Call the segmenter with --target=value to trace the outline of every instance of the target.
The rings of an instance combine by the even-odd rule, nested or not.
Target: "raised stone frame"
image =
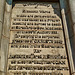
[[[5,0],[7,1],[3,0],[0,0],[0,62],[1,60],[0,65],[0,75],[6,75],[7,60],[8,51],[9,49],[8,50],[9,46],[9,41],[10,37],[9,39],[10,33],[9,34],[10,29],[11,15],[11,13],[13,0]],[[75,61],[74,55],[75,57],[74,52],[74,48],[75,50],[74,45],[74,37],[75,39],[74,35],[73,22],[71,18],[72,18],[71,15],[70,11],[69,4],[68,0],[59,0],[60,3],[61,12],[63,24],[64,24],[64,31],[66,46],[68,55],[70,68],[71,70],[71,75],[75,75],[75,68],[74,70],[75,66],[74,68],[75,64],[75,62],[74,59]],[[49,0],[50,1],[59,1],[57,0]],[[48,1],[48,0],[44,0],[44,1]]]

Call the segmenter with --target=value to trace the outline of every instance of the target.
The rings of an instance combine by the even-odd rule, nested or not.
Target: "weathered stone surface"
[[[71,11],[72,15],[73,14],[72,11],[75,11],[74,6],[75,8],[75,0],[69,0]]]
[[[0,21],[3,22],[3,20],[4,10],[5,0],[0,0]]]
[[[11,21],[10,23],[11,19],[11,14],[6,11],[5,12],[4,19],[3,28],[3,32],[2,33],[4,36],[9,38],[10,25]]]
[[[2,30],[3,20],[4,12],[5,0],[0,0],[0,75],[2,75],[1,68],[1,64],[2,66],[1,61],[1,38]]]
[[[1,42],[2,30],[2,22],[0,22],[0,49],[1,47]],[[0,71],[1,69],[1,48],[0,50]]]
[[[71,11],[72,13],[72,18],[74,24],[75,22],[75,11]]]
[[[74,26],[74,33],[75,31],[75,23],[73,24]],[[74,34],[75,36],[75,33]]]
[[[0,22],[0,44],[1,44],[1,40],[2,30],[2,24],[4,23]],[[1,49],[1,45],[0,46]]]
[[[10,24],[10,20],[11,18],[10,19],[11,15],[11,2],[10,1],[12,0],[8,1],[10,0],[7,0],[8,3],[6,3],[6,6],[5,9],[6,7],[5,11],[6,9],[5,15],[3,29],[3,34],[2,32],[3,35],[1,41],[2,39],[2,46],[1,44],[2,49],[1,47],[2,53],[2,57],[1,62],[2,60],[1,64],[5,64],[0,67],[2,67],[2,71],[1,69],[2,72],[2,75],[4,75],[4,72],[6,75],[6,69],[5,69],[7,66],[8,65],[4,62],[7,62],[7,56],[8,48],[9,36],[9,32],[10,30],[9,29],[10,25],[13,25],[11,24]],[[65,1],[63,0],[62,0],[63,2],[62,3],[66,3],[65,4],[63,4],[63,8],[65,9],[66,17],[65,19],[64,17],[64,24],[63,25],[67,25],[68,23],[68,27],[69,31],[68,29],[69,33],[70,37],[72,37],[73,36],[73,29],[72,25],[70,21],[71,21],[69,15],[70,17],[69,13],[70,14],[68,10],[69,10],[67,5],[66,2],[66,0]],[[18,53],[20,49],[21,54],[24,53],[24,50],[25,52],[26,53],[30,53],[29,49],[26,51],[24,49],[19,48],[17,49],[14,48],[15,52],[15,53],[12,51],[14,50],[10,48],[12,50],[8,52],[12,53],[11,54],[15,54],[16,53],[17,55],[17,51]],[[14,40],[14,35],[17,33],[13,31],[10,32],[11,35],[10,34],[11,40],[10,38],[10,43],[12,43],[13,38]],[[67,37],[66,38],[67,46],[70,54],[71,53],[70,50],[71,52],[70,47],[69,37]],[[73,42],[74,42],[73,38],[71,38],[70,40],[71,42],[72,47],[74,45]],[[58,13],[57,15],[59,16],[59,14],[58,10],[54,10],[55,12],[53,13]],[[12,15],[16,17],[12,17],[13,18],[17,17],[16,16],[16,10],[15,9],[15,14],[13,11],[14,15]],[[64,26],[65,28],[64,27],[65,31],[65,33],[67,30],[67,28]],[[52,53],[53,51],[54,53],[58,51],[55,49],[55,52],[53,49]],[[64,52],[61,50],[59,51],[58,49],[59,53],[61,52],[62,53]],[[74,51],[73,52],[73,58],[75,56],[74,53]],[[67,19],[67,24],[65,24],[66,19]],[[45,49],[43,53],[46,53],[48,52],[45,52]],[[68,36],[68,33],[66,33],[66,35],[67,36]],[[1,18],[1,23],[2,21],[2,16]],[[31,48],[31,52],[34,52],[32,50]],[[17,12],[18,15],[20,13],[18,12]],[[65,15],[63,12],[62,15]],[[74,18],[74,21],[75,19],[74,17],[75,17],[75,16],[72,18]],[[11,20],[13,22],[15,20]],[[74,49],[73,47],[72,50],[75,50]],[[10,59],[9,62],[10,63],[11,63]],[[54,7],[57,5],[52,6]],[[74,2],[73,5],[74,7]],[[73,12],[75,12],[74,10]],[[1,11],[0,13],[2,13]],[[42,13],[41,15],[43,15]],[[10,44],[9,48],[10,46],[11,46]],[[72,65],[71,67],[73,67]],[[75,14],[74,15],[73,13],[74,16]]]
[[[72,17],[73,23],[74,26],[75,22],[75,0],[69,0],[70,8]],[[74,27],[74,34],[75,32],[75,25]]]
[[[1,59],[0,59],[1,65],[0,65],[0,70],[1,72],[0,72],[1,74],[0,75],[6,75],[6,67],[7,67],[7,53],[8,53],[8,45],[9,45],[9,27],[10,27],[10,20],[12,20],[10,19],[10,16],[11,15],[10,12],[11,12],[11,7],[7,5],[5,6],[5,12],[3,11],[4,9],[3,7],[5,4],[0,4],[3,5],[3,6],[1,6],[1,14],[0,15],[1,15],[0,35],[1,35],[0,40],[1,40],[1,54],[0,54],[1,55]],[[4,1],[4,0],[0,0],[1,2],[2,3],[2,1]],[[3,23],[3,19],[4,19],[4,23]],[[7,7],[7,8],[6,7]],[[4,16],[3,16],[4,15]],[[3,28],[2,28],[3,27]],[[1,39],[2,38],[2,39]]]
[[[74,33],[72,37],[74,38],[70,40],[73,40],[71,41],[72,49],[74,64],[74,69],[75,67],[75,53],[74,55],[75,51],[75,0],[69,0],[69,2],[71,13],[72,20],[73,24],[72,22],[73,30],[74,32],[72,33]],[[75,69],[73,74],[75,75]]]
[[[64,24],[62,26],[62,21],[60,15],[60,10],[59,3],[43,3],[37,2],[39,3],[33,2],[28,2],[26,3],[16,3],[12,10],[11,22],[10,33],[10,40],[8,56],[7,75],[12,74],[10,75],[17,74],[17,73],[20,74],[26,73],[26,75],[33,75],[33,73],[38,74],[45,74],[43,73],[49,74],[49,73],[53,74],[70,75],[69,64],[67,59],[67,55],[66,51],[67,51],[64,39],[63,28],[64,25],[65,27],[65,22],[66,19],[63,17],[65,20],[64,20]],[[61,60],[65,62],[65,64],[57,63],[53,63],[56,61],[61,62]],[[64,69],[58,72],[57,66],[58,67]],[[66,14],[62,11],[63,14],[61,15],[65,15]],[[68,38],[70,37],[66,37],[66,40],[70,39]],[[59,56],[61,58],[58,58],[58,54]],[[50,63],[48,63],[52,61],[54,62]],[[64,30],[67,31],[67,28]],[[52,69],[50,68],[55,67]],[[68,36],[68,34],[65,35]],[[57,56],[56,57],[56,58],[53,57]],[[53,58],[50,57],[52,56]],[[63,58],[64,57],[66,58]]]
[[[4,75],[5,72],[6,75],[6,68],[7,64],[6,66],[7,62],[6,64],[7,60],[7,54],[9,46],[9,39],[4,36],[2,36],[1,45],[1,71],[4,72],[2,75]]]
[[[73,59],[74,56],[73,56],[72,50],[73,51],[71,47],[73,46],[73,42],[74,40],[73,41],[69,39],[69,31],[68,31],[68,27],[70,27],[67,25],[67,22],[69,19],[66,21],[66,15],[65,15],[65,11],[64,8],[62,8],[62,6],[61,6],[61,13],[62,13],[63,24],[64,24],[65,39],[66,39],[67,52],[68,52],[69,62],[70,63],[70,67],[71,67],[71,75],[74,72],[74,60]],[[72,44],[70,43],[70,41],[72,42]],[[59,4],[62,5],[62,4]],[[64,15],[63,14],[64,14]],[[71,31],[70,32],[71,32]],[[71,35],[72,36],[72,35]],[[71,45],[72,45],[72,46]],[[74,48],[74,47],[73,47]],[[73,56],[73,57],[72,56]]]

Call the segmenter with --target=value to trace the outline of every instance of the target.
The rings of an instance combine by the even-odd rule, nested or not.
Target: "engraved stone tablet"
[[[66,47],[64,37],[63,31],[63,27],[60,14],[60,8],[59,3],[41,2],[27,2],[23,3],[15,3],[14,7],[12,9],[11,23],[10,32],[10,41],[9,45],[8,60],[7,71],[7,75],[70,75],[69,71],[69,67]]]

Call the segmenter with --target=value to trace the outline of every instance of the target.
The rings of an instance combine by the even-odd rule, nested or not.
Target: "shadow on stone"
[[[6,2],[10,5],[12,5],[12,0],[6,0]]]

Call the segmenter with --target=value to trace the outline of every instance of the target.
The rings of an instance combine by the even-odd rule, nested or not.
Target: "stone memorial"
[[[56,2],[51,3],[53,2],[18,2],[13,5],[11,19],[10,34],[10,38],[8,54],[7,72],[7,75],[70,75],[70,71],[67,52],[65,41],[64,31],[63,27],[62,20],[60,12],[60,6],[58,2],[54,3]]]

